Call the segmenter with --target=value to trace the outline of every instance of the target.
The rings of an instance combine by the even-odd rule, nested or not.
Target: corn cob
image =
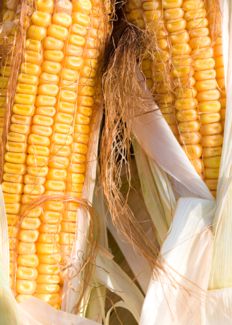
[[[136,2],[137,9],[140,13],[139,26],[141,26],[141,19],[148,16],[151,17],[151,22],[156,22],[158,16],[160,25],[165,24],[165,29],[168,33],[167,43],[171,45],[169,52],[171,56],[172,67],[170,73],[172,85],[174,90],[176,119],[178,123],[179,140],[185,151],[198,173],[205,179],[206,183],[214,195],[216,189],[222,142],[222,130],[220,110],[221,110],[220,98],[220,94],[217,88],[214,54],[217,56],[217,51],[213,51],[212,43],[209,36],[208,21],[206,17],[206,13],[204,1],[200,0],[195,1],[189,0],[184,1],[178,0],[132,1],[125,7],[130,21],[136,24],[137,14],[135,18],[133,8]],[[153,68],[159,77],[160,72],[154,64]],[[153,33],[159,36],[159,31],[153,28]],[[217,75],[223,79],[220,67]],[[166,74],[163,69],[161,74]],[[150,12],[146,13],[146,7]],[[170,108],[173,104],[170,100]],[[149,27],[146,22],[145,27]],[[157,99],[157,103],[161,106]]]
[[[71,202],[65,204],[61,201],[47,201],[43,206],[38,206],[30,210],[21,222],[19,218],[32,201],[43,195],[68,195],[74,198],[80,198],[85,177],[91,117],[95,102],[95,95],[97,72],[99,64],[99,57],[104,40],[105,29],[104,4],[99,0],[56,1],[54,6],[54,1],[38,0],[28,29],[24,59],[18,79],[17,88],[6,148],[3,181],[2,185],[6,206],[9,227],[10,243],[11,273],[12,285],[19,302],[31,296],[36,296],[59,309],[61,301],[61,267],[67,262],[75,236],[77,203]]]

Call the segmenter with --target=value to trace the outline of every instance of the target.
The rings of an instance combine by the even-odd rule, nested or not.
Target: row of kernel
[[[12,59],[14,39],[16,35],[17,30],[17,26],[13,22],[17,17],[16,13],[18,2],[18,0],[15,0],[9,3],[5,2],[3,3],[2,14],[2,32],[0,38],[0,46],[4,47],[4,25],[8,26],[7,27],[7,45],[8,49],[11,48],[9,52],[7,49],[7,55],[4,54],[2,58],[0,58],[0,138],[3,130],[3,125],[6,103],[6,99],[8,82],[11,70]],[[12,27],[9,29],[10,23],[12,23]]]
[[[147,83],[150,89],[153,91],[154,97],[164,117],[175,135],[178,133],[174,111],[174,107],[173,102],[174,98],[171,92],[172,77],[170,75],[170,54],[169,43],[167,35],[167,31],[164,23],[165,19],[163,10],[162,9],[162,1],[157,0],[155,1],[142,1],[142,7],[143,13],[147,28],[151,31],[152,38],[151,42],[153,45],[152,52],[153,50],[153,58],[149,60],[145,60],[143,63],[143,69],[144,73],[147,78]]]
[[[192,66],[191,49],[189,42],[190,41],[189,34],[186,28],[187,23],[184,16],[184,10],[182,9],[183,1],[175,1],[170,2],[166,1],[164,4],[164,13],[166,25],[172,46],[171,50],[172,52],[172,65],[173,63],[172,75],[174,79],[176,100],[175,102],[176,118],[178,122],[179,139],[188,157],[199,174],[202,175],[203,170],[201,157],[202,153],[200,129],[200,123],[198,119],[196,93],[197,95],[196,89],[192,86],[195,82],[194,77],[193,79],[194,70]]]
[[[37,165],[35,164],[36,154],[33,145],[33,134],[34,126],[31,122],[37,105],[37,96],[39,89],[39,79],[41,75],[43,56],[43,41],[47,35],[48,27],[51,22],[51,16],[53,9],[53,1],[44,5],[44,1],[41,0],[36,2],[37,9],[33,14],[31,18],[31,23],[27,33],[26,47],[24,56],[25,60],[24,67],[19,76],[16,91],[20,99],[14,107],[12,119],[19,115],[25,115],[29,123],[25,124],[27,129],[25,132],[25,137],[22,150],[24,157],[24,176],[21,189],[22,197],[19,211],[21,214],[34,197],[35,198],[39,191],[36,183],[38,180],[36,172]],[[34,211],[30,211],[28,215],[23,218],[18,235],[18,255],[17,264],[16,287],[16,292],[18,301],[22,301],[34,294],[36,287],[36,281],[38,274],[37,268],[38,264],[38,258],[36,254],[36,244],[39,234],[40,220]]]
[[[45,179],[44,188],[46,195],[63,194],[65,189],[65,183],[62,179],[66,176],[65,163],[64,158],[60,153],[66,145],[67,135],[67,128],[61,124],[63,117],[58,108],[65,95],[63,92],[62,85],[63,72],[67,55],[67,47],[69,32],[69,28],[72,23],[71,13],[72,9],[72,4],[68,0],[58,4],[58,8],[56,7],[48,33],[48,37],[45,41],[45,45],[46,51],[44,52],[46,63],[43,79],[41,82],[41,94],[39,106],[42,106],[45,100],[44,106],[48,107],[48,101],[54,109],[53,123],[51,127],[46,125],[47,134],[46,135],[50,140],[46,166],[48,166],[48,172]],[[35,296],[57,308],[60,308],[61,298],[60,285],[61,281],[60,274],[60,246],[59,241],[60,225],[62,217],[61,211],[54,211],[57,207],[56,201],[48,201],[44,206],[41,218],[42,223],[40,229],[40,233],[37,244],[37,252],[39,259],[39,263],[37,284]],[[51,98],[46,99],[47,96]],[[59,134],[60,131],[64,133]],[[54,98],[53,102],[51,97]]]
[[[93,97],[95,92],[95,80],[97,69],[97,61],[99,54],[100,43],[103,33],[103,28],[100,16],[98,18],[98,14],[96,11],[95,21],[92,15],[92,6],[90,1],[85,1],[85,4],[77,0],[74,4],[74,12],[80,10],[82,13],[82,20],[78,19],[78,15],[74,15],[74,21],[85,34],[86,38],[82,53],[83,62],[77,89],[78,93],[77,109],[73,123],[74,127],[73,142],[72,147],[71,160],[68,173],[69,176],[67,180],[67,194],[77,199],[82,197],[82,192],[85,176],[89,138],[90,128],[90,119],[92,112],[92,107],[94,103]],[[76,226],[76,219],[77,203],[74,202],[67,205],[62,224],[61,240],[63,256],[70,256],[73,243],[75,238]],[[69,261],[64,259],[64,263]]]
[[[221,107],[219,99],[220,99],[220,93],[217,87],[214,54],[210,37],[209,36],[208,22],[206,15],[205,5],[203,0],[198,0],[196,1],[184,1],[183,8],[185,12],[185,18],[187,21],[187,27],[189,31],[190,39],[190,44],[193,50],[192,53],[193,65],[195,72],[194,76],[196,80],[197,98],[199,103],[198,108],[200,114],[203,155],[204,173],[205,181],[209,188],[214,194],[217,187],[217,182],[220,162],[221,148],[223,140],[222,133],[221,117],[220,113]]]

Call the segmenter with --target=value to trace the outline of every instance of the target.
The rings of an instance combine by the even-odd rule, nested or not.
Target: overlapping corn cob
[[[37,0],[36,5],[36,11],[33,13],[27,35],[26,48],[17,83],[17,92],[15,98],[6,148],[3,181],[2,187],[4,195],[9,226],[11,269],[12,285],[18,300],[22,301],[31,296],[35,296],[58,308],[61,302],[61,266],[67,262],[75,238],[77,202],[63,203],[62,195],[66,194],[73,198],[81,198],[85,175],[92,112],[95,104],[96,81],[100,55],[104,40],[106,28],[105,24],[104,5],[100,0],[83,0],[69,1]],[[38,206],[30,210],[21,222],[20,216],[28,207],[34,199],[38,199],[41,195],[61,195],[61,200],[49,200],[42,206]]]
[[[217,183],[218,173],[220,162],[221,148],[223,139],[222,135],[221,110],[221,102],[223,105],[223,99],[220,99],[220,93],[218,89],[217,79],[223,87],[223,79],[222,58],[219,57],[220,51],[220,37],[214,49],[209,33],[207,15],[204,0],[159,0],[147,1],[143,0],[139,1],[131,0],[127,6],[128,18],[136,24],[139,15],[138,25],[142,27],[141,20],[145,23],[142,25],[152,29],[155,35],[157,44],[160,36],[159,28],[153,28],[156,26],[164,26],[163,38],[167,32],[166,40],[166,48],[169,53],[169,59],[171,62],[171,68],[169,72],[163,68],[160,73],[159,66],[153,65],[155,71],[154,78],[158,77],[158,81],[160,75],[169,73],[171,79],[170,83],[173,90],[174,98],[169,94],[170,100],[169,105],[171,114],[173,112],[170,107],[174,107],[175,115],[174,120],[172,115],[173,126],[176,119],[178,126],[179,140],[189,158],[197,171],[205,180],[212,193],[215,194]],[[158,87],[154,81],[155,92],[159,93],[160,97],[164,98],[164,88],[167,89],[166,95],[170,87]],[[164,113],[162,104],[154,96]],[[172,126],[168,117],[164,114],[165,117]],[[148,25],[147,17],[151,17]],[[215,69],[215,60],[218,68]]]

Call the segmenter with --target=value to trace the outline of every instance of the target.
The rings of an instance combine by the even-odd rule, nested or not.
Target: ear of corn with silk
[[[19,72],[6,145],[2,187],[5,201],[8,220],[8,229],[10,240],[11,286],[19,303],[32,296],[37,297],[56,308],[60,308],[62,297],[62,267],[67,263],[75,237],[77,203],[73,202],[65,203],[60,200],[47,201],[41,206],[34,207],[21,219],[22,214],[34,200],[44,195],[67,195],[73,198],[81,198],[85,177],[92,113],[96,105],[96,93],[98,70],[107,27],[104,2],[100,0],[57,0],[37,0],[27,33],[23,57]]]
[[[225,114],[225,100],[224,71],[222,53],[221,34],[214,44],[210,36],[210,29],[205,2],[201,0],[155,0],[151,1],[139,0],[129,0],[126,6],[126,13],[128,20],[143,29],[148,30],[155,45],[152,55],[144,60],[142,66],[148,85],[151,89],[155,99],[167,122],[188,156],[196,170],[205,181],[212,193],[216,196],[217,183],[223,138],[223,121]]]

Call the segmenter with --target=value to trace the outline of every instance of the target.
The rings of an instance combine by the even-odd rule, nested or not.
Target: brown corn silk
[[[131,124],[133,117],[142,114],[146,114],[151,110],[152,104],[152,98],[146,93],[141,85],[141,80],[137,79],[138,73],[138,69],[146,41],[145,35],[137,28],[122,22],[115,31],[112,38],[112,43],[109,47],[109,55],[103,78],[103,87],[105,110],[105,121],[102,133],[100,155],[101,177],[101,181],[113,223],[118,231],[120,231],[136,250],[148,260],[152,268],[158,266],[157,258],[159,250],[154,229],[153,230],[154,237],[152,241],[146,234],[146,223],[140,222],[133,210],[128,203],[128,199],[131,192],[131,182],[133,175],[131,172],[131,147],[132,143]]]
[[[71,262],[69,258],[75,238],[76,226],[76,213],[80,202],[86,209],[89,205],[81,199],[88,157],[89,136],[93,126],[93,114],[99,109],[100,101],[100,83],[99,83],[102,54],[109,30],[109,1],[93,0],[77,0],[73,1],[63,0],[37,0],[34,5],[23,0],[22,5],[20,32],[18,34],[23,49],[19,69],[15,66],[9,77],[16,76],[12,99],[7,108],[3,138],[4,161],[2,166],[3,176],[2,186],[7,214],[10,245],[10,264],[11,286],[19,303],[32,296],[37,297],[56,308],[61,308],[63,272]],[[25,20],[26,15],[30,17],[26,25]]]
[[[216,196],[217,183],[223,138],[223,127],[222,123],[223,109],[223,90],[219,91],[218,83],[223,84],[223,69],[219,68],[222,58],[218,59],[218,54],[221,38],[215,42],[209,35],[215,35],[215,25],[219,31],[218,20],[213,19],[209,25],[206,3],[202,0],[155,0],[151,1],[139,0],[128,0],[125,6],[125,12],[127,19],[150,35],[150,42],[147,46],[148,52],[147,57],[143,61],[142,68],[148,84],[159,107],[171,129],[183,148],[198,173],[205,181],[212,193]]]

